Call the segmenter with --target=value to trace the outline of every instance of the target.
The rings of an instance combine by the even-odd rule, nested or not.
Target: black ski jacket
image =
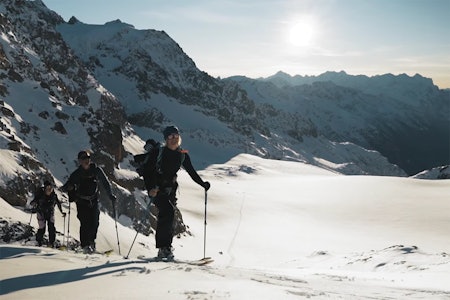
[[[32,206],[36,206],[36,211],[42,214],[47,215],[53,215],[54,213],[54,208],[56,204],[61,213],[63,213],[61,203],[58,198],[55,192],[53,191],[48,197],[45,193],[45,189],[44,187],[40,187],[37,191],[34,198],[30,203]]]
[[[166,147],[155,147],[149,154],[148,160],[144,166],[144,173],[143,175],[146,189],[149,191],[157,186],[159,189],[172,188],[176,188],[178,184],[176,180],[177,176],[177,173],[181,166],[185,169],[193,180],[195,182],[204,188],[204,182],[200,177],[193,167],[188,153],[180,149],[172,150]],[[157,163],[159,151],[163,151],[161,161]]]
[[[69,201],[76,201],[80,200],[91,201],[97,200],[99,192],[99,180],[102,185],[110,198],[113,197],[112,192],[111,185],[109,181],[101,167],[97,167],[95,163],[91,163],[87,171],[80,166],[72,173],[67,181],[62,188],[65,192],[66,190],[69,194]]]

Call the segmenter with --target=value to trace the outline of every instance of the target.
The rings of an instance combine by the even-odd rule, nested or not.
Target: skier
[[[78,159],[80,166],[72,173],[67,181],[61,189],[68,192],[70,202],[76,202],[77,210],[77,217],[80,222],[80,243],[84,253],[90,254],[96,251],[96,246],[95,242],[99,225],[99,215],[100,213],[98,204],[99,188],[99,180],[114,205],[117,198],[112,194],[111,185],[102,168],[91,162],[90,151],[83,150],[78,153]]]
[[[34,207],[37,213],[37,217],[39,228],[36,235],[36,240],[41,247],[43,243],[43,239],[47,225],[49,234],[48,247],[55,247],[55,242],[56,232],[55,225],[54,208],[56,204],[64,218],[66,214],[62,209],[61,204],[58,198],[50,181],[46,180],[43,186],[38,189],[33,200],[31,201],[30,205]]]
[[[169,126],[164,129],[163,134],[165,140],[165,144],[154,148],[149,154],[148,160],[144,166],[144,181],[149,197],[153,198],[153,202],[159,210],[157,218],[156,239],[156,248],[158,248],[158,258],[166,260],[173,259],[174,255],[172,249],[174,213],[176,206],[176,191],[178,186],[177,179],[177,173],[182,165],[192,179],[206,190],[210,189],[210,183],[203,181],[194,169],[192,165],[191,160],[186,150],[181,149],[181,137],[178,128],[174,126]]]

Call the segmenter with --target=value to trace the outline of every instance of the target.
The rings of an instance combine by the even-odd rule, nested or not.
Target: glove
[[[114,203],[115,205],[116,199],[117,199],[115,195],[111,194],[109,197],[113,205]]]
[[[206,192],[207,191],[209,190],[211,185],[209,185],[211,184],[207,181],[203,183],[203,186]]]
[[[69,191],[68,194],[68,199],[70,203],[73,202],[77,202],[77,198],[75,192],[73,191]]]
[[[160,188],[156,187],[151,189],[148,191],[148,196],[151,197],[156,197],[159,191],[159,189]]]

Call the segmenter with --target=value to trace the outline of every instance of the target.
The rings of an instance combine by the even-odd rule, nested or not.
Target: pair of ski
[[[69,251],[78,254],[87,254],[85,255],[95,254],[108,256],[114,252],[113,248],[105,251],[100,251],[96,250],[91,253],[84,253],[82,249],[81,248],[77,248],[75,249],[69,248],[63,245],[55,247],[51,246],[43,245],[37,247],[39,247],[58,250],[61,251]]]
[[[90,253],[84,253],[82,249],[75,249],[74,252],[79,254],[83,254],[90,255],[95,254],[109,256],[112,252],[113,254],[113,249],[111,249],[104,251],[98,251],[96,250]]]
[[[177,263],[186,264],[190,265],[201,266],[209,264],[215,261],[210,257],[205,257],[201,259],[195,260],[182,260],[174,258],[166,258],[152,257],[138,256],[137,258],[140,260],[147,262],[165,262],[170,263],[168,262]]]

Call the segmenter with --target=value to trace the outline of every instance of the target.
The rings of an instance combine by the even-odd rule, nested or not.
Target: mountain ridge
[[[252,79],[241,76],[227,78],[239,83],[241,87],[247,91],[251,98],[262,103],[276,103],[272,100],[277,97],[284,100],[276,102],[279,108],[284,106],[291,110],[303,110],[308,112],[321,111],[326,112],[334,118],[329,124],[338,124],[337,127],[326,126],[319,118],[313,119],[313,123],[318,126],[318,133],[339,141],[350,141],[369,149],[373,149],[378,151],[412,175],[431,166],[447,165],[449,161],[450,127],[450,93],[446,90],[439,90],[430,79],[417,75],[410,77],[404,74],[396,76],[391,74],[370,77],[362,75],[352,76],[342,72],[328,72],[318,76],[294,76],[281,72],[267,78]],[[339,125],[338,117],[345,119],[345,124]],[[351,130],[355,134],[348,134]],[[311,108],[314,104],[317,108]],[[395,143],[397,147],[392,147]]]

